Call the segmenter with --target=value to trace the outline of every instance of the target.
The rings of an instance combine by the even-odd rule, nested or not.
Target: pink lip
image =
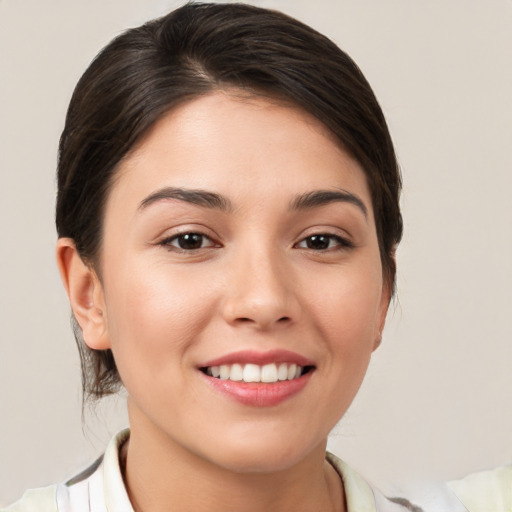
[[[273,383],[249,383],[224,380],[208,376],[201,372],[200,374],[213,389],[230,398],[242,404],[255,407],[266,407],[275,406],[296,395],[303,390],[314,372],[310,371],[299,378],[287,381],[280,381]]]
[[[209,376],[202,372],[200,374],[212,388],[226,396],[245,405],[260,407],[275,406],[299,393],[306,386],[314,371],[310,371],[296,379],[289,380],[272,383],[249,383],[238,381],[223,380]],[[198,368],[203,368],[215,366],[238,364],[256,364],[260,366],[273,363],[293,363],[301,367],[315,366],[312,361],[294,352],[286,350],[275,350],[264,352],[245,350],[228,354],[201,364]]]
[[[200,365],[201,368],[224,365],[229,365],[237,363],[242,364],[256,364],[261,366],[266,364],[275,363],[294,363],[300,366],[314,366],[314,363],[306,358],[294,352],[283,350],[275,350],[264,352],[262,352],[247,350],[232,353],[206,362]]]

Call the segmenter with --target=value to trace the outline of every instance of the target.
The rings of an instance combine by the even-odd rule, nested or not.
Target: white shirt
[[[338,473],[343,482],[348,512],[512,512],[512,466],[505,467],[492,471],[474,474],[460,481],[444,484],[426,485],[421,494],[414,497],[387,497],[371,486],[345,463],[328,452],[327,459]],[[43,488],[26,491],[22,498],[2,512],[134,512],[123,481],[119,463],[119,447],[129,438],[129,429],[120,432],[111,440],[103,457],[86,470],[67,482]]]

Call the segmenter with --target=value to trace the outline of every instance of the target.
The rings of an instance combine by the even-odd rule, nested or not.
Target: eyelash
[[[165,246],[168,250],[173,250],[183,252],[194,252],[202,249],[206,249],[214,247],[220,247],[220,245],[216,244],[209,236],[203,233],[194,231],[190,231],[177,234],[162,240],[159,245]],[[350,241],[338,235],[326,233],[315,233],[304,238],[294,245],[295,248],[308,249],[317,252],[324,252],[338,250],[350,249],[354,248],[354,244]],[[187,248],[174,245],[174,243],[178,244],[186,240],[187,237],[196,237],[200,238],[200,247],[191,247]],[[311,247],[311,244],[327,241],[327,247],[323,248],[317,248]],[[207,239],[210,243],[206,246],[202,245]],[[305,243],[307,246],[300,246]]]
[[[339,250],[350,249],[355,247],[353,243],[347,239],[340,236],[328,233],[315,233],[304,238],[296,244],[296,247],[303,249],[309,249],[315,252],[323,252]],[[328,243],[328,247],[325,248],[315,249],[311,247],[306,247],[300,245],[304,243],[308,244],[308,241],[312,243],[321,239],[327,239]],[[334,242],[335,246],[331,246],[332,242]]]
[[[165,247],[169,250],[173,250],[183,252],[193,252],[198,250],[203,249],[214,247],[218,247],[209,236],[203,233],[195,231],[186,231],[188,232],[183,232],[164,239],[158,244]],[[186,237],[190,237],[192,236],[201,237],[201,247],[191,248],[186,248],[175,245],[172,244],[175,242],[184,241]],[[210,245],[203,247],[202,245],[205,240],[210,240]]]

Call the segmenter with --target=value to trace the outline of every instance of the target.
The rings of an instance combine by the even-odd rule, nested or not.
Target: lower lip
[[[302,391],[309,381],[313,371],[311,371],[296,379],[271,383],[248,383],[241,381],[236,381],[224,380],[208,376],[201,372],[201,374],[214,389],[231,398],[245,405],[257,407],[268,407],[278,405]]]

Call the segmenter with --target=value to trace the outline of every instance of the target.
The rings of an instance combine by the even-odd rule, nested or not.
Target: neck
[[[225,512],[227,503],[230,510],[245,512],[281,512],[285,511],[302,512],[330,511],[346,512],[343,488],[340,478],[332,466],[325,461],[325,442],[297,463],[284,469],[265,472],[239,472],[221,467],[189,451],[158,431],[140,433],[137,424],[132,425],[132,433],[129,441],[124,445],[121,457],[125,482],[135,512],[163,512],[171,509],[183,512],[206,510],[210,512]]]

